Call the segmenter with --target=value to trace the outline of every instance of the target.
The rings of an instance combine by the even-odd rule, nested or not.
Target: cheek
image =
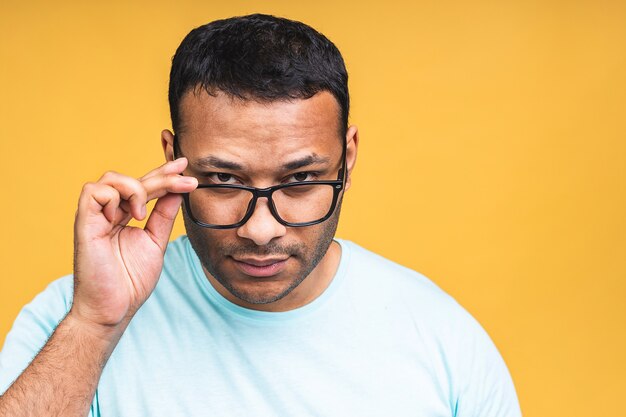
[[[206,248],[207,252],[214,256],[218,256],[228,251],[227,248],[237,247],[237,238],[235,230],[236,229],[222,230],[203,229],[199,232],[199,236]]]
[[[298,243],[305,253],[307,258],[316,258],[320,256],[320,252],[325,252],[325,250],[333,239],[336,228],[335,215],[319,225],[301,228],[303,232],[298,234]]]
[[[215,230],[201,227],[197,225],[189,219],[185,212],[183,212],[183,217],[186,231],[189,238],[195,246],[201,247],[202,251],[205,253],[214,253],[220,250],[222,243],[227,239],[226,235],[234,233],[229,230]]]

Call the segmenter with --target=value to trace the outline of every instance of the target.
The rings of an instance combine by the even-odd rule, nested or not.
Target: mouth
[[[254,277],[268,277],[273,276],[281,272],[285,267],[289,257],[285,258],[267,258],[263,259],[253,258],[242,258],[238,259],[232,258],[236,267],[245,274]]]

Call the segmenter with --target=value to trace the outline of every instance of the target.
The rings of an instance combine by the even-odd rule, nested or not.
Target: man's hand
[[[107,172],[95,183],[89,183],[84,186],[79,201],[75,224],[75,237],[74,276],[75,284],[73,305],[69,315],[87,325],[104,328],[124,327],[153,291],[162,269],[164,254],[176,215],[182,200],[180,193],[190,192],[197,187],[197,179],[180,175],[188,163],[185,158],[180,158],[151,171],[139,180],[113,172]],[[143,220],[146,215],[146,202],[158,199],[143,229],[126,225],[132,218]]]
[[[112,172],[105,174],[98,182],[85,185],[80,196],[75,225],[75,283],[73,304],[71,310],[27,368],[0,398],[0,416],[82,416],[87,415],[102,370],[131,318],[153,291],[162,268],[164,254],[176,215],[181,203],[180,193],[189,192],[197,187],[197,179],[179,175],[186,168],[187,160],[182,158],[157,168],[138,180]],[[133,217],[141,221],[146,215],[146,203],[153,199],[158,199],[144,229],[126,226]]]

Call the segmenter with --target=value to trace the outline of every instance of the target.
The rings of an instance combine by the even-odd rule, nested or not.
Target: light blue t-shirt
[[[155,290],[133,319],[106,365],[98,385],[90,416],[158,417],[187,416],[319,416],[516,417],[521,415],[515,391],[508,371],[499,353],[484,330],[462,307],[424,276],[385,259],[349,241],[338,240],[343,251],[337,273],[327,290],[310,304],[288,312],[265,312],[247,309],[229,302],[214,289],[203,273],[200,261],[185,236],[169,244],[161,277]],[[0,393],[4,392],[34,357],[72,305],[72,277],[68,276],[52,283],[20,312],[0,354]]]

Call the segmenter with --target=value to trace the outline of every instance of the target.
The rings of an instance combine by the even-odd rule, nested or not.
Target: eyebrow
[[[330,159],[327,157],[323,157],[316,154],[311,154],[313,155],[308,155],[299,159],[285,163],[282,167],[285,170],[289,171],[294,170],[315,164],[321,164],[328,163]]]
[[[207,167],[236,171],[241,171],[245,169],[241,164],[223,159],[213,155],[210,155],[205,157],[201,158],[196,161],[196,165]],[[324,164],[329,162],[330,158],[320,156],[316,154],[312,154],[286,163],[282,165],[282,169],[289,171],[298,169],[315,164]]]
[[[221,169],[232,170],[234,171],[239,170],[239,171],[243,170],[243,166],[237,163],[230,161],[222,159],[216,156],[210,155],[211,156],[204,157],[197,160],[195,164],[205,167],[209,167]]]

